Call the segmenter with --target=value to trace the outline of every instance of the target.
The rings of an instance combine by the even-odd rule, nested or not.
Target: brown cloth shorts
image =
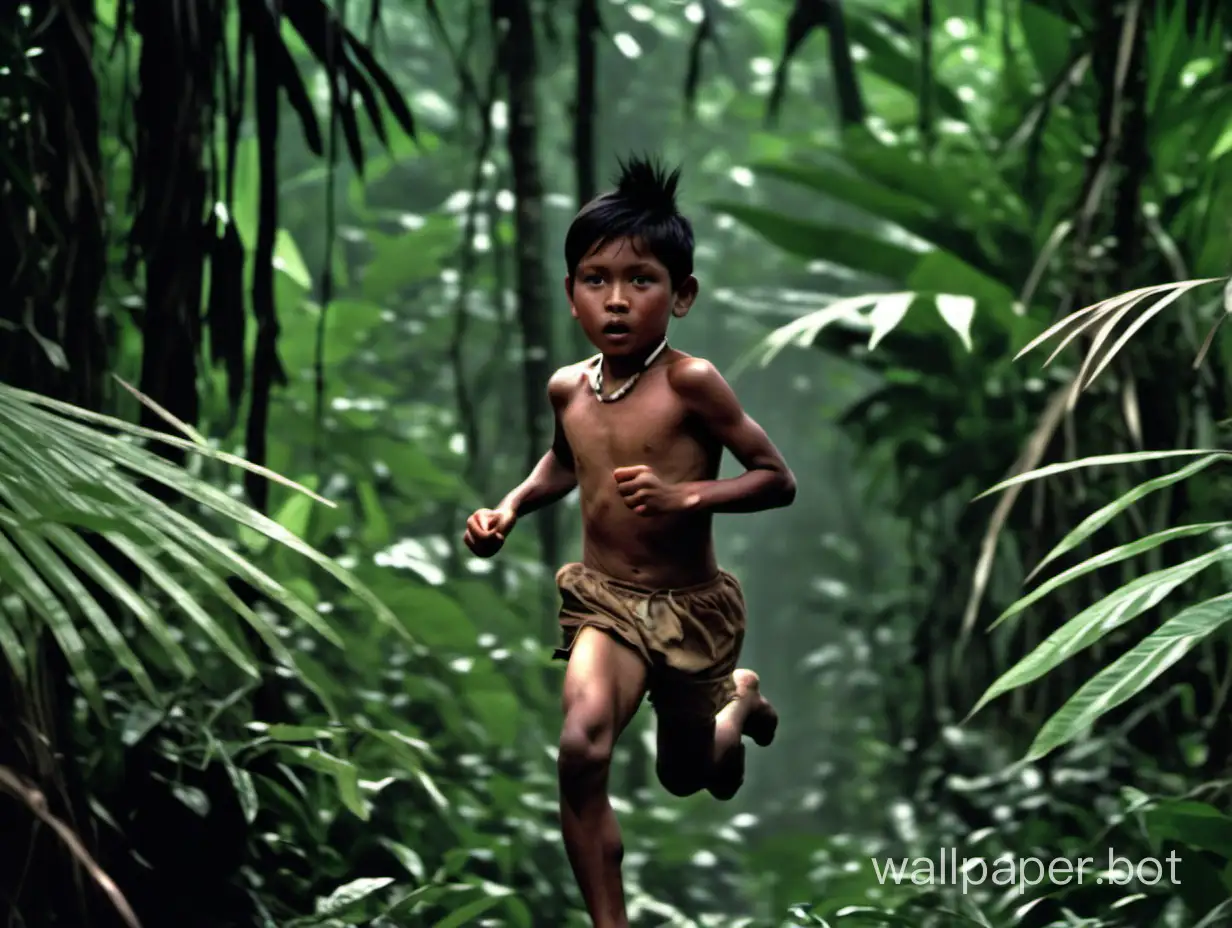
[[[559,616],[563,645],[555,651],[554,658],[567,660],[577,634],[586,626],[596,627],[637,651],[648,666],[648,696],[658,715],[714,715],[736,696],[732,673],[736,668],[746,628],[746,609],[742,589],[735,577],[722,569],[714,579],[692,587],[654,590],[618,580],[577,562],[560,567],[555,578],[562,600]]]

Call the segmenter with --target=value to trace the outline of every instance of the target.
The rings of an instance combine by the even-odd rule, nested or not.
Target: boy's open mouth
[[[614,335],[621,334],[628,334],[630,329],[627,323],[613,320],[605,324],[602,330],[604,334]]]

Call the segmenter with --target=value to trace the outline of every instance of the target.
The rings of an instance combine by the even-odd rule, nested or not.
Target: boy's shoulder
[[[593,357],[565,365],[557,369],[550,377],[548,383],[548,391],[549,397],[555,404],[567,400],[578,390],[588,383],[587,377],[588,367],[593,364]]]
[[[669,362],[666,370],[669,383],[676,390],[692,391],[712,386],[723,379],[716,366],[707,359],[679,351]]]

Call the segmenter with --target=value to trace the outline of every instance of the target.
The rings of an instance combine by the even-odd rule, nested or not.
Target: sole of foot
[[[779,720],[777,712],[769,701],[760,694],[760,682],[756,672],[745,670],[736,670],[733,676],[737,689],[741,696],[755,700],[755,704],[745,719],[743,733],[749,737],[759,746],[765,747],[771,744],[775,737]]]

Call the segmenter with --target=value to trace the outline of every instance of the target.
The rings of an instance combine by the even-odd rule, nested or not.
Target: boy
[[[648,691],[658,719],[657,775],[668,792],[684,797],[705,788],[720,800],[732,798],[744,779],[743,734],[766,746],[774,737],[778,714],[760,694],[757,674],[736,667],[745,631],[745,605],[738,580],[717,565],[711,533],[712,513],[757,511],[790,505],[795,496],[795,478],[763,430],[746,415],[729,386],[712,365],[666,345],[669,318],[685,316],[697,295],[691,225],[675,208],[678,169],[669,176],[646,161],[634,161],[623,167],[616,191],[597,197],[577,214],[565,239],[566,287],[573,315],[601,354],[556,371],[547,387],[556,422],[554,442],[528,477],[493,509],[480,509],[468,519],[464,542],[480,558],[495,555],[519,518],[580,489],[584,550],[582,562],[564,565],[557,573],[563,641],[555,656],[567,660],[558,765],[563,839],[594,928],[627,928],[620,871],[622,840],[605,790],[613,746]],[[716,479],[724,446],[747,468],[739,478]]]

